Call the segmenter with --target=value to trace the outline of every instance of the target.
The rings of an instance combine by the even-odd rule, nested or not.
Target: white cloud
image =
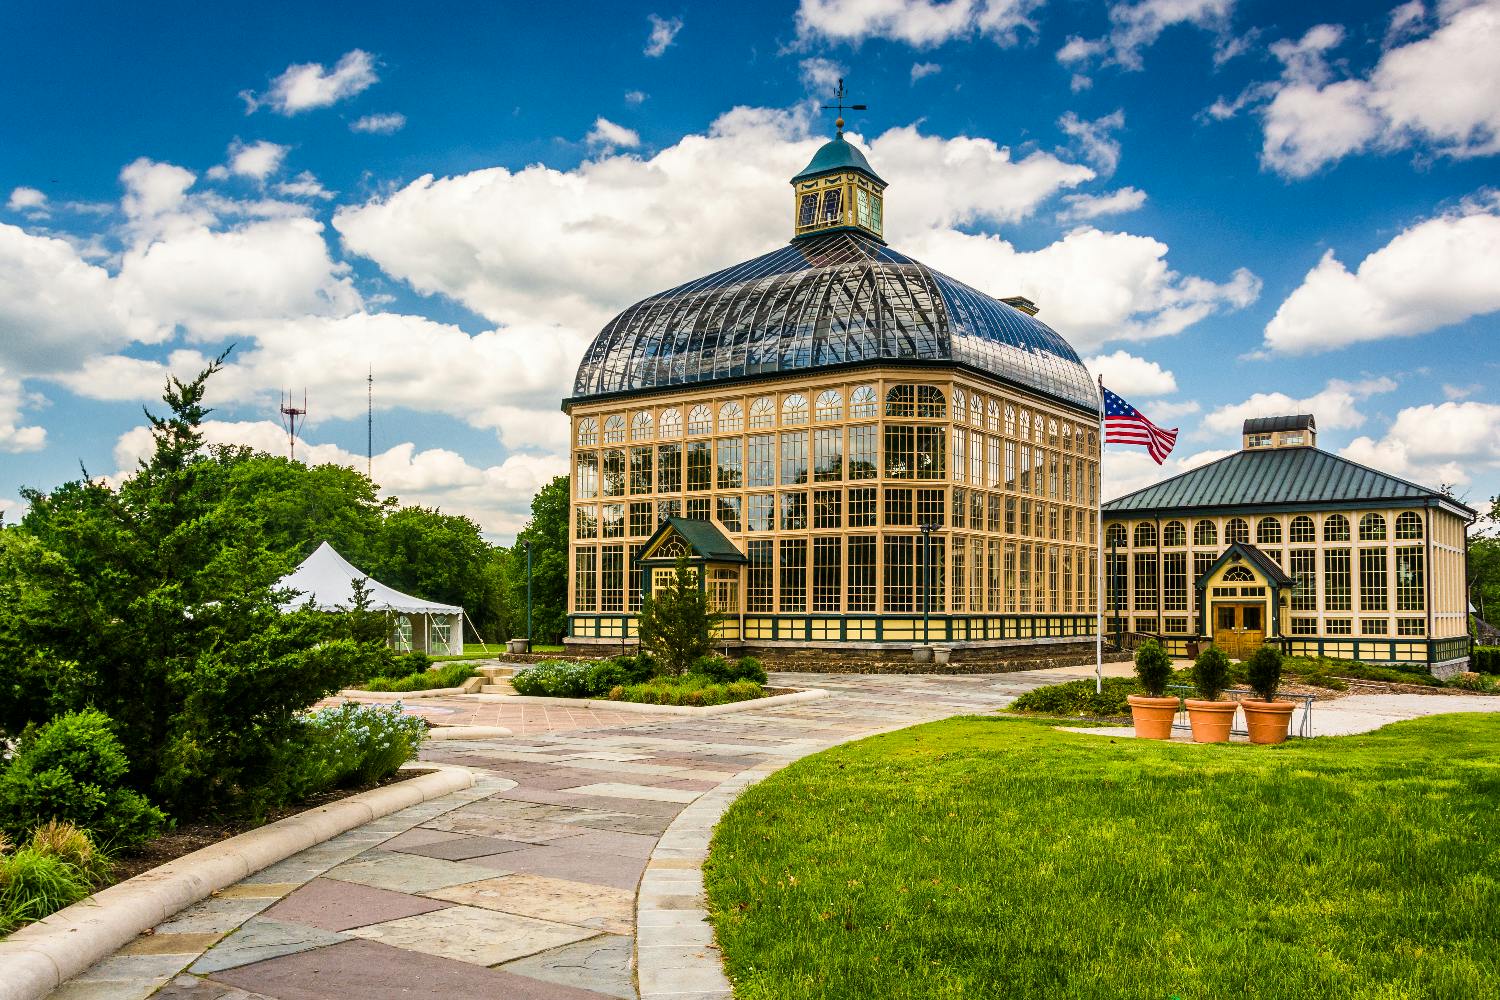
[[[46,430],[39,426],[28,426],[20,423],[22,409],[27,401],[19,379],[9,377],[0,366],[0,453],[16,453],[38,451],[45,446]],[[6,509],[0,504],[0,513]]]
[[[625,93],[624,98],[627,104],[634,106],[638,106],[644,103],[648,99],[648,95],[644,92],[639,90],[632,90]]]
[[[232,176],[245,177],[261,183],[278,171],[290,147],[262,140],[245,145],[237,140],[230,146],[227,164],[208,170],[208,176],[215,179],[223,179]]]
[[[917,47],[932,46],[956,38],[980,34],[1003,46],[1017,45],[1022,30],[1034,34],[1037,29],[1031,16],[1046,0],[896,0],[801,0],[795,18],[799,40],[806,41],[816,38],[857,44],[872,37],[904,42]]]
[[[1422,5],[1407,3],[1394,10],[1384,52],[1366,76],[1336,72],[1328,56],[1345,41],[1345,31],[1337,25],[1317,24],[1297,40],[1281,40],[1270,47],[1284,67],[1280,80],[1251,85],[1233,101],[1219,100],[1207,111],[1210,117],[1227,118],[1247,107],[1257,107],[1264,129],[1261,157],[1264,167],[1291,178],[1303,178],[1348,155],[1371,150],[1387,152],[1416,145],[1433,154],[1460,158],[1500,153],[1500,103],[1493,98],[1500,88],[1500,0],[1482,0],[1476,3],[1454,2],[1437,5],[1438,27],[1430,35],[1396,44],[1426,26]]]
[[[1099,174],[1106,177],[1112,174],[1118,166],[1121,152],[1120,142],[1113,134],[1124,126],[1124,114],[1121,108],[1114,112],[1092,121],[1084,121],[1071,111],[1064,114],[1057,124],[1063,132],[1073,138],[1083,157],[1098,170]]]
[[[1177,447],[1162,465],[1158,466],[1142,446],[1107,445],[1101,465],[1102,493],[1105,500],[1112,500],[1227,456],[1233,452],[1222,450],[1204,450],[1190,454],[1182,454],[1182,442],[1180,438]]]
[[[1143,66],[1142,51],[1153,44],[1169,27],[1187,25],[1212,32],[1217,36],[1221,62],[1236,50],[1235,41],[1229,34],[1229,24],[1235,0],[1139,0],[1134,4],[1121,1],[1112,4],[1109,9],[1110,29],[1105,37],[1094,39],[1071,36],[1055,55],[1059,63],[1072,68],[1085,69],[1092,65],[1118,65],[1129,70],[1140,70]]]
[[[1445,484],[1466,485],[1481,477],[1500,471],[1500,453],[1495,446],[1500,439],[1500,405],[1473,401],[1461,402],[1452,401],[1400,409],[1387,433],[1379,439],[1366,436],[1356,438],[1340,453],[1353,460],[1432,487]]]
[[[286,197],[301,198],[314,198],[329,200],[335,196],[334,192],[328,191],[310,171],[303,171],[290,180],[278,183],[275,188],[278,193]]]
[[[1477,383],[1464,386],[1457,386],[1444,383],[1441,388],[1445,398],[1450,401],[1457,401],[1465,399],[1482,389],[1484,385]]]
[[[12,190],[6,205],[7,209],[14,212],[23,212],[31,214],[44,214],[48,211],[47,197],[44,192],[32,187],[18,186]]]
[[[802,85],[809,93],[821,98],[832,98],[836,92],[839,81],[846,73],[845,67],[835,61],[824,58],[809,58],[799,61],[799,71]]]
[[[1144,205],[1147,199],[1145,192],[1133,187],[1127,187],[1100,194],[1070,194],[1062,197],[1065,207],[1058,214],[1059,221],[1072,221],[1087,220],[1136,211]]]
[[[1392,392],[1398,383],[1384,376],[1352,383],[1338,379],[1329,380],[1322,390],[1312,396],[1298,399],[1281,392],[1256,393],[1241,403],[1226,405],[1209,413],[1202,422],[1205,432],[1239,435],[1246,418],[1312,413],[1320,430],[1356,428],[1364,424],[1366,417],[1357,405],[1373,396]]]
[[[1093,374],[1103,376],[1106,386],[1118,394],[1129,397],[1155,397],[1175,393],[1178,387],[1173,372],[1162,368],[1160,364],[1131,354],[1122,349],[1108,355],[1098,355],[1084,359],[1084,363]]]
[[[917,62],[912,65],[910,72],[910,79],[913,84],[922,79],[941,72],[942,68],[940,64],[932,62]]]
[[[650,30],[644,50],[645,55],[652,58],[659,58],[675,41],[676,37],[683,27],[683,20],[677,17],[665,18],[653,13],[648,15]]]
[[[343,55],[331,71],[320,63],[293,64],[273,80],[269,90],[260,96],[247,91],[241,94],[249,114],[266,105],[279,114],[291,116],[312,109],[327,107],[363,92],[378,81],[373,57],[363,50],[355,49]]]
[[[1296,354],[1332,350],[1358,342],[1421,334],[1479,315],[1500,311],[1500,199],[1492,197],[1486,202],[1472,202],[1455,213],[1421,222],[1401,232],[1383,247],[1369,254],[1352,273],[1330,249],[1291,294],[1265,328],[1265,347],[1275,351]]]
[[[611,149],[618,147],[633,148],[640,145],[640,137],[636,131],[608,120],[602,117],[597,117],[592,129],[585,138],[590,146]]]
[[[1174,272],[1164,260],[1169,247],[1154,238],[1081,227],[1054,243],[1035,251],[1020,251],[1002,238],[939,230],[909,245],[915,256],[997,297],[1020,293],[1041,305],[1043,318],[1080,351],[1091,351],[1110,341],[1151,339],[1178,333],[1214,312],[1241,309],[1259,296],[1260,279],[1241,268],[1224,284]]]
[[[406,115],[396,112],[371,114],[360,117],[350,124],[351,131],[365,133],[387,135],[392,134],[402,129],[407,123]]]

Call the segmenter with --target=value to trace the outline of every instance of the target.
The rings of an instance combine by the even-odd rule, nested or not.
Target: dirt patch
[[[99,885],[99,889],[118,883],[196,851],[243,833],[314,808],[330,804],[372,788],[382,787],[434,772],[429,769],[409,769],[400,771],[377,784],[360,788],[345,788],[335,789],[300,803],[276,810],[259,819],[242,818],[223,821],[182,824],[136,849],[116,854],[110,877]]]

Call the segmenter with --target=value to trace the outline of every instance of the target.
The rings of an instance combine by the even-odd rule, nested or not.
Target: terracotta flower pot
[[[1289,727],[1295,703],[1288,701],[1275,701],[1245,700],[1241,704],[1244,709],[1250,742],[1254,744],[1282,744],[1288,737]]]
[[[1166,740],[1170,738],[1173,720],[1179,706],[1179,699],[1175,697],[1154,697],[1142,695],[1130,695],[1126,697],[1130,706],[1136,738]]]
[[[1194,742],[1203,743],[1227,743],[1238,703],[1233,701],[1209,701],[1185,699]]]

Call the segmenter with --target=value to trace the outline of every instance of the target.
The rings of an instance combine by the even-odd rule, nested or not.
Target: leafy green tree
[[[462,605],[473,622],[487,638],[494,638],[503,618],[504,592],[494,548],[484,540],[478,524],[469,518],[411,505],[390,511],[384,519],[370,545],[368,561],[362,568],[380,581],[430,600]]]
[[[570,491],[568,476],[558,476],[536,493],[531,505],[532,516],[505,554],[503,568],[508,636],[524,635],[526,608],[526,543],[530,541],[532,552],[533,636],[538,643],[560,643],[567,630],[567,574]]]
[[[713,651],[712,632],[722,617],[709,609],[706,591],[700,585],[698,572],[689,565],[686,556],[678,558],[672,582],[668,586],[643,599],[638,621],[640,646],[655,657],[665,674],[678,675],[686,672],[693,663]]]

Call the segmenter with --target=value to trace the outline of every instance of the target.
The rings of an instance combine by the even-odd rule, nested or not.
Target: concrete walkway
[[[703,919],[700,865],[717,814],[746,784],[790,761],[848,739],[962,713],[991,712],[1031,688],[1069,678],[1054,673],[1034,672],[980,677],[775,675],[777,686],[828,688],[830,698],[711,719],[637,714],[626,720],[539,717],[507,739],[429,742],[422,758],[474,767],[481,777],[474,789],[391,815],[273,866],[188,909],[52,993],[54,1000],[282,1000],[446,998],[450,1000],[635,1000],[637,978],[646,997],[722,1000],[730,995]],[[1344,719],[1391,719],[1439,711],[1500,710],[1500,699],[1401,696],[1342,699]],[[449,709],[453,721],[469,722],[472,702],[437,700],[422,709]]]

